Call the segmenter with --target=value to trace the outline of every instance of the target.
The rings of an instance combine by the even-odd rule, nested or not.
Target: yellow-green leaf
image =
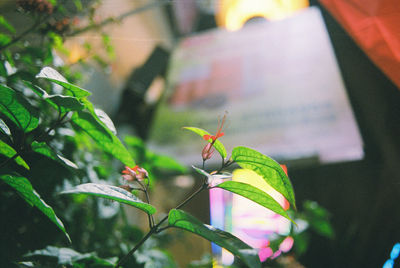
[[[10,146],[6,143],[1,140],[0,141],[0,154],[1,154],[9,158],[12,158],[17,152]],[[14,160],[17,164],[29,170],[30,168],[23,158],[19,156],[17,156]]]
[[[294,191],[291,183],[289,179],[282,168],[276,161],[269,157],[264,155],[257,151],[252,149],[240,146],[233,149],[232,154],[232,160],[236,162],[240,166],[243,168],[253,170],[259,175],[270,185],[284,196],[293,207],[296,210]]]
[[[219,153],[223,159],[225,159],[227,155],[227,153],[225,148],[223,144],[217,139],[216,140],[213,145],[215,148]],[[183,127],[183,129],[186,129],[191,131],[197,134],[202,137],[205,135],[210,135],[210,133],[203,129],[194,127]],[[212,141],[211,137],[208,141],[210,144]]]

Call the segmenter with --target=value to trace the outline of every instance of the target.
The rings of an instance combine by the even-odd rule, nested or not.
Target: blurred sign
[[[308,8],[291,17],[280,21],[251,24],[236,32],[230,32],[218,29],[183,39],[173,55],[168,78],[171,91],[167,105],[159,110],[152,137],[158,150],[174,154],[180,160],[188,164],[195,164],[201,161],[201,151],[205,144],[201,138],[191,133],[185,133],[180,129],[184,126],[197,126],[214,133],[218,118],[228,111],[228,121],[224,128],[225,136],[220,139],[227,147],[228,153],[234,146],[243,145],[256,149],[279,160],[313,159],[323,163],[356,160],[363,158],[362,141],[343,84],[328,35],[319,10],[315,8]],[[217,164],[221,161],[214,157]]]

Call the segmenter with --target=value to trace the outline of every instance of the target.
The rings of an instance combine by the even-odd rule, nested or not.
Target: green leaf
[[[257,251],[236,237],[229,233],[215,228],[211,226],[204,224],[197,219],[191,215],[181,210],[173,209],[169,212],[168,221],[169,225],[175,227],[180,228],[198,235],[226,249],[239,258],[246,264],[250,267],[261,267],[261,264],[258,255]]]
[[[64,226],[60,219],[55,214],[53,209],[42,200],[40,196],[33,188],[31,184],[25,177],[10,175],[1,175],[0,178],[6,183],[15,189],[25,201],[31,205],[36,207],[54,223],[66,236],[71,243],[69,235],[66,231]]]
[[[145,203],[139,199],[129,192],[119,187],[115,186],[100,184],[91,183],[82,184],[77,186],[73,189],[61,192],[61,194],[84,194],[93,196],[100,197],[116,201],[122,203],[124,203],[137,208],[149,214],[153,214],[157,211],[152,205]]]
[[[85,111],[80,111],[73,114],[71,119],[74,125],[78,126],[81,130],[85,132],[106,152],[118,159],[127,166],[134,166],[135,162],[127,150],[118,138],[100,121],[94,117],[92,113]]]
[[[5,134],[9,136],[11,135],[10,129],[8,127],[5,122],[1,119],[0,120],[0,130]]]
[[[14,27],[9,23],[8,22],[5,18],[3,18],[5,17],[0,15],[0,25],[2,26],[12,33],[15,33],[16,32]]]
[[[213,145],[215,148],[219,153],[224,160],[227,156],[227,153],[225,148],[223,144],[217,139],[214,143],[214,145]],[[197,134],[202,137],[205,135],[211,135],[207,131],[199,128],[193,127],[183,127],[183,128],[191,131]],[[209,139],[208,142],[211,143],[213,139]]]
[[[0,34],[0,46],[2,46],[6,45],[11,41],[11,37],[5,34],[1,33]]]
[[[214,187],[221,188],[247,198],[252,201],[290,220],[295,223],[289,216],[286,211],[282,208],[280,204],[267,193],[249,184],[239,182],[231,181],[226,181]]]
[[[259,175],[270,185],[284,196],[293,207],[296,210],[294,191],[291,183],[289,179],[282,168],[276,161],[269,157],[262,154],[255,150],[248,148],[239,146],[233,149],[232,154],[232,160],[236,162],[240,167],[247,169],[253,170]]]
[[[0,84],[0,112],[6,116],[20,128],[25,132],[28,132],[36,128],[38,125],[39,119],[38,121],[37,111],[21,96],[14,90],[4,85]]]
[[[9,158],[12,158],[17,152],[10,146],[6,143],[1,140],[0,141],[0,154],[4,155]],[[17,164],[29,170],[30,168],[26,162],[19,156],[17,156],[14,160]]]
[[[71,95],[79,99],[91,95],[91,93],[86,90],[79,87],[70,83],[59,73],[54,69],[50,67],[44,67],[36,76],[36,78],[42,78],[50,81],[60,85],[66,89],[70,94]]]
[[[46,248],[38,250],[28,253],[23,256],[24,260],[39,261],[43,264],[46,264],[46,260],[47,261],[54,264],[54,260],[56,260],[57,264],[64,267],[66,265],[69,267],[87,267],[114,267],[118,259],[117,258],[107,259],[103,259],[98,257],[96,253],[87,253],[83,254],[69,248],[60,248],[52,246],[47,246]],[[74,266],[78,263],[84,263],[89,265],[87,266]]]
[[[39,96],[41,97],[47,102],[62,113],[64,113],[70,111],[77,111],[81,110],[85,107],[84,106],[77,98],[70,96],[58,95],[60,94],[53,95],[49,95],[46,91],[39,87],[27,81],[24,81],[25,85],[26,85]]]
[[[59,155],[55,152],[44,142],[40,142],[34,141],[31,145],[32,150],[35,152],[39,153],[48,157],[62,164],[75,169],[78,169],[78,166],[76,164],[69,160]]]

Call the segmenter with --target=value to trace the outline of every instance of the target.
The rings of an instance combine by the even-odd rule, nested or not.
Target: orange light
[[[295,12],[300,10],[309,6],[308,0],[220,0],[219,10],[216,15],[216,19],[218,26],[223,27],[231,31],[238,30],[250,19],[254,17],[263,17],[269,20],[275,20],[282,19],[291,15]]]

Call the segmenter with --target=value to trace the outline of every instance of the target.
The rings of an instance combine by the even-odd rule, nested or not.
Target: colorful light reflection
[[[218,188],[210,190],[211,224],[216,227],[230,232],[251,246],[259,249],[259,255],[261,262],[269,258],[275,258],[283,252],[289,251],[293,245],[293,238],[287,237],[281,244],[279,250],[273,252],[269,245],[269,240],[279,235],[289,235],[291,224],[289,220],[247,199]],[[254,172],[250,170],[239,169],[233,172],[233,181],[241,182],[250,184],[268,193],[286,209],[289,209],[289,204],[285,198],[271,187],[265,180]],[[212,249],[215,256],[217,256],[217,262],[224,265],[230,265],[233,261],[233,256],[227,251],[222,249],[216,245],[212,245]]]

